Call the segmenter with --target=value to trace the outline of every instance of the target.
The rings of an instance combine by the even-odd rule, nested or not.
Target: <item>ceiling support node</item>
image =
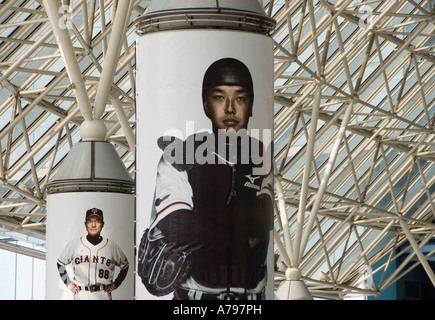
[[[106,136],[107,132],[107,129],[103,120],[90,120],[92,121],[84,120],[80,128],[80,134],[83,141],[105,141]]]
[[[353,95],[349,98],[349,103],[351,103],[355,105],[355,104],[359,103],[360,100],[359,95],[355,94]]]
[[[281,284],[278,289],[276,293],[276,297],[280,300],[314,300],[306,285],[304,281],[301,279],[302,277],[300,270],[297,268],[287,268],[285,274],[285,280]]]

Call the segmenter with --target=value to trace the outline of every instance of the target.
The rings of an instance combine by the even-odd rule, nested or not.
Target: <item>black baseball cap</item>
[[[102,210],[101,210],[97,208],[93,208],[86,211],[86,220],[92,216],[96,216],[100,218],[103,222],[103,214]]]
[[[238,85],[244,87],[250,94],[253,101],[253,82],[251,74],[249,70],[246,65],[242,62],[236,59],[232,58],[223,58],[213,63],[207,70],[204,76],[203,81],[203,86],[202,90],[203,98],[204,101],[206,93],[214,87],[221,85]]]

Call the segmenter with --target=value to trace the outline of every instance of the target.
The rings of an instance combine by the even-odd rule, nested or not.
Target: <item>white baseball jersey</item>
[[[192,201],[193,192],[188,179],[187,173],[184,171],[178,171],[162,157],[158,165],[157,172],[157,180],[155,194],[154,204],[151,218],[152,224],[149,229],[151,229],[160,221],[174,211],[183,209],[192,210],[193,206],[193,199]]]
[[[83,289],[85,286],[101,284],[107,285],[113,282],[114,275],[116,266],[122,269],[128,267],[128,261],[125,255],[119,246],[111,240],[104,238],[99,244],[95,245],[91,244],[85,236],[70,242],[59,257],[58,262],[64,266],[72,264],[74,276],[72,282]]]

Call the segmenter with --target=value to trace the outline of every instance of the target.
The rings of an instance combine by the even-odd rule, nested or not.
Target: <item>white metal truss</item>
[[[275,283],[279,287],[288,267],[299,268],[313,296],[337,299],[355,295],[377,295],[420,264],[435,286],[435,275],[428,262],[435,251],[427,248],[434,234],[435,150],[435,0],[359,1],[355,0],[261,0],[267,14],[276,20],[277,26],[272,35],[275,45],[275,246],[276,260]],[[43,247],[45,236],[45,204],[47,184],[73,145],[80,139],[79,128],[84,119],[102,118],[107,128],[107,137],[116,147],[129,172],[134,174],[135,92],[135,41],[137,37],[133,20],[144,12],[151,1],[132,0],[129,6],[118,0],[81,0],[59,1],[60,9],[49,14],[49,0],[0,0],[0,247],[43,258],[43,251],[18,247],[10,242],[11,238],[26,240]],[[57,31],[50,20],[59,20]],[[128,16],[127,23],[120,18]]]

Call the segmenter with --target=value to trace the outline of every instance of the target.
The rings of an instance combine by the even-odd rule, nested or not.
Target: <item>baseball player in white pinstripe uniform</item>
[[[87,210],[85,224],[88,234],[72,241],[67,245],[59,257],[57,264],[61,278],[70,291],[74,293],[75,300],[112,300],[111,292],[119,287],[122,282],[125,278],[128,271],[129,265],[127,258],[119,246],[112,241],[99,235],[104,225],[103,212],[99,209],[93,208]],[[71,265],[74,273],[72,281],[68,275],[66,268],[67,265]],[[121,269],[115,281],[113,281],[115,273],[116,266]]]

